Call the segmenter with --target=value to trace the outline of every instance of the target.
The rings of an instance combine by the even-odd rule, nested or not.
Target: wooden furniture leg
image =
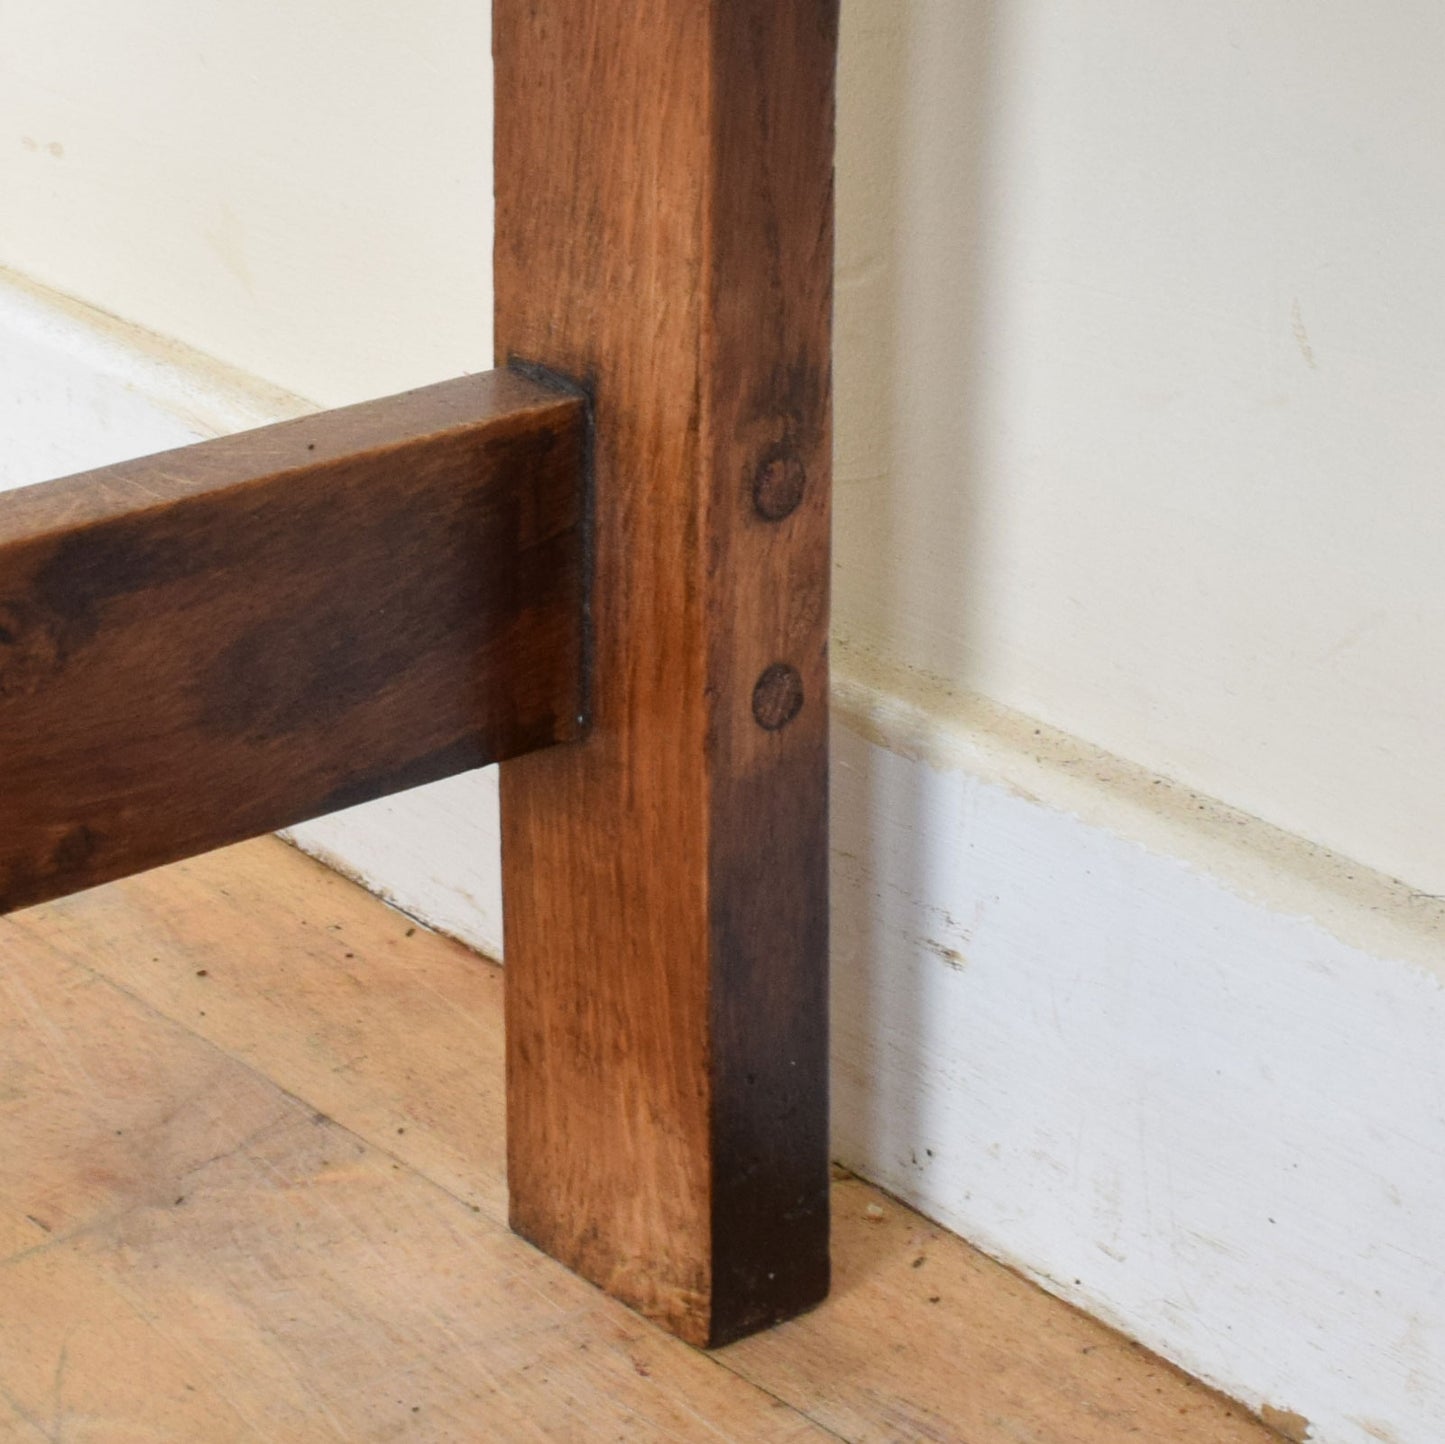
[[[830,488],[830,349],[836,0],[494,0],[497,136],[496,332],[498,360],[536,362],[581,380],[595,400],[592,733],[583,743],[507,763],[502,780],[509,1068],[509,1173],[514,1227],[572,1267],[696,1343],[719,1344],[813,1305],[827,1292],[827,654]]]

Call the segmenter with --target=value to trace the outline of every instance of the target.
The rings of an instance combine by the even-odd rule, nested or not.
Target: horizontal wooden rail
[[[503,370],[0,495],[0,912],[5,912],[580,735],[583,724],[585,404],[578,396]]]

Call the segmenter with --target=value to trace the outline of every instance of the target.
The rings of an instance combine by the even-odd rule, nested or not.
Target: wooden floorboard
[[[511,1235],[505,1227],[501,1004],[499,971],[278,843],[267,839],[0,920],[0,1440],[111,1444],[212,1441],[755,1440],[959,1441],[963,1444],[1264,1444],[1277,1438],[1261,1424],[857,1180],[834,1183],[836,1289],[829,1303],[809,1316],[709,1357],[653,1328]]]

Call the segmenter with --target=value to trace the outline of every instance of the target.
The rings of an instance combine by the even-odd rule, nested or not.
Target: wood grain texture
[[[855,1178],[834,1181],[835,1297],[803,1320],[704,1356],[642,1321],[508,1233],[500,1124],[503,1105],[502,972],[270,838],[0,919],[0,1375],[0,1440],[178,1441],[747,1440],[937,1441],[941,1444],[1268,1444],[1275,1436],[1233,1406]]]
[[[585,404],[577,395],[502,371],[318,415],[0,496],[0,911],[7,911],[578,735],[581,725]]]
[[[595,729],[583,745],[504,766],[502,784],[509,1040],[512,1221],[526,1237],[693,1342],[717,1344],[806,1309],[827,1293],[826,787],[832,177],[837,0],[498,0],[494,7],[497,111],[497,354],[543,364],[583,381],[596,403]]]

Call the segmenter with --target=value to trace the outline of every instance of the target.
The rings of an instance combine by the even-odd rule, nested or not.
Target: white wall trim
[[[188,347],[137,327],[0,267],[0,331],[10,343],[21,340],[66,358],[77,370],[102,377],[189,428],[197,439],[253,428],[315,411],[315,404],[216,361]]]
[[[1445,1392],[1445,905],[1027,719],[840,644],[836,654],[834,739],[835,1152],[846,1163],[1059,1293],[1250,1405],[1302,1415],[1326,1444],[1438,1444]],[[417,917],[493,954],[501,948],[495,783],[485,772],[303,826],[294,839]],[[67,353],[75,373],[154,405],[157,427],[201,435],[298,413],[307,406],[16,281],[0,278],[0,373],[41,346]],[[85,448],[127,447],[101,405],[75,414]]]
[[[1309,918],[1342,940],[1382,956],[1408,959],[1445,982],[1445,899],[1385,876],[1339,854],[982,697],[958,693],[933,677],[885,662],[861,648],[842,641],[834,642],[834,712],[862,736],[940,771],[965,771],[1190,865],[1273,911]]]
[[[1438,1444],[1445,1403],[1445,1025],[1440,903],[978,699],[954,698],[930,681],[891,691],[841,648],[834,758],[834,1147],[841,1159],[1001,1259],[1249,1405],[1311,1420],[1311,1438],[1338,1444]]]

